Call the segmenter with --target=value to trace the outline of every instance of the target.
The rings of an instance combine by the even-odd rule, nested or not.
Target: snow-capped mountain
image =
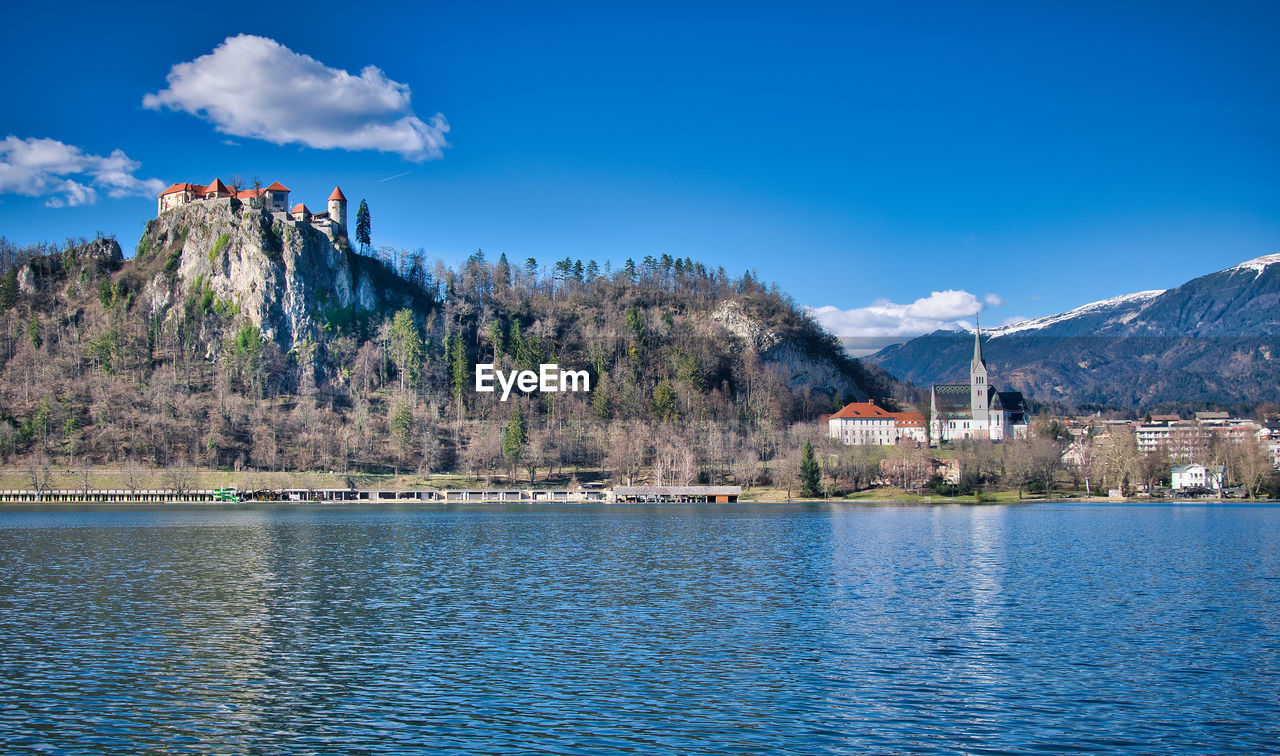
[[[1141,291],[1087,304],[1070,311],[984,331],[984,351],[995,384],[1020,390],[1037,401],[1128,406],[1183,402],[1250,402],[1278,400],[1280,391],[1280,253],[1261,257],[1195,279],[1170,290]],[[939,331],[884,349],[869,358],[890,372],[920,386],[967,379],[973,332]]]
[[[985,330],[984,334],[990,338],[996,338],[1016,333],[1045,329],[1057,325],[1067,325],[1077,332],[1114,322],[1123,322],[1124,318],[1131,313],[1136,313],[1146,303],[1165,292],[1165,290],[1151,290],[1123,295],[1087,304],[1066,312],[1019,322]]]

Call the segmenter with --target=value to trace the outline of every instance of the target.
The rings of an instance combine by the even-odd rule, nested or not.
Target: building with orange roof
[[[236,199],[242,201],[253,199],[260,199],[266,202],[269,210],[276,212],[287,212],[289,189],[278,182],[274,182],[265,188],[258,188],[236,191],[216,177],[210,184],[176,183],[168,187],[158,195],[158,215],[168,210],[197,201],[224,199]]]
[[[913,412],[892,412],[869,401],[848,403],[838,412],[826,418],[829,437],[848,445],[894,445],[904,442],[924,443],[927,439],[924,419],[921,414]]]
[[[304,203],[298,203],[291,208],[289,204],[290,189],[276,180],[266,187],[235,190],[216,177],[210,184],[176,183],[168,187],[158,195],[158,215],[174,208],[198,201],[220,200],[250,202],[265,208],[279,220],[289,220],[308,223],[328,234],[331,238],[335,236],[334,226],[345,229],[347,217],[347,199],[339,187],[335,186],[328,198],[326,211],[312,214]]]

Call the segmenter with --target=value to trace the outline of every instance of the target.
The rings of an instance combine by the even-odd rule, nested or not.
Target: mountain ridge
[[[984,350],[994,369],[993,382],[1011,385],[1038,402],[1133,407],[1186,403],[1246,404],[1272,400],[1280,372],[1280,320],[1280,254],[1261,256],[1222,270],[1199,276],[1171,289],[1134,292],[1094,302],[1060,313],[984,330]],[[897,376],[921,386],[961,379],[968,362],[964,350],[972,348],[972,331],[938,331],[886,348],[866,358]]]

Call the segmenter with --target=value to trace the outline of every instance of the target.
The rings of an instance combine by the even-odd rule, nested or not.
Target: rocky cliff
[[[887,379],[870,373],[858,361],[845,358],[839,345],[815,323],[802,320],[794,322],[790,319],[762,313],[748,301],[734,299],[722,302],[711,315],[712,320],[720,324],[746,348],[756,353],[764,362],[773,364],[784,371],[792,388],[805,388],[856,401],[865,401],[869,396],[883,400],[888,396]]]
[[[311,224],[289,220],[235,200],[197,202],[168,211],[149,222],[137,248],[136,265],[150,275],[139,301],[155,315],[168,319],[179,316],[175,305],[194,297],[213,305],[220,313],[242,317],[287,351],[304,341],[315,340],[325,326],[365,313],[388,311],[415,304],[413,292],[401,285],[376,261],[354,254],[342,238],[336,242]]]

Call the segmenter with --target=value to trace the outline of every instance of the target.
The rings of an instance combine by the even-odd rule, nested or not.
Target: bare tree
[[[735,482],[745,489],[750,487],[755,481],[759,460],[759,455],[751,445],[746,443],[740,443],[734,450],[730,463],[732,474]]]
[[[197,476],[194,469],[188,464],[184,462],[167,468],[163,477],[166,488],[174,492],[178,499],[186,498],[195,486]]]
[[[1264,443],[1254,438],[1246,438],[1242,442],[1237,454],[1233,455],[1233,475],[1236,481],[1248,491],[1250,498],[1256,500],[1259,489],[1264,479],[1274,468]]]
[[[138,465],[134,460],[130,459],[125,462],[122,470],[125,487],[130,491],[131,498],[136,500],[143,483],[143,474]]]
[[[45,493],[51,489],[52,473],[48,457],[42,453],[32,454],[28,463],[28,470],[33,489],[37,496],[37,500],[42,500]]]

